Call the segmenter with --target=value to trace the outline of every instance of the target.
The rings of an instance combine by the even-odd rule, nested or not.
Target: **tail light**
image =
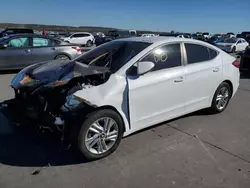
[[[81,48],[77,46],[73,46],[75,47],[71,47],[74,49],[78,52],[81,52]]]
[[[240,61],[239,63],[236,59],[232,64],[237,68],[240,68]]]

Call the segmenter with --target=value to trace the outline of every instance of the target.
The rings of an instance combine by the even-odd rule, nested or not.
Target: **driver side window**
[[[150,53],[140,60],[138,61],[149,61],[154,63],[155,65],[153,69],[150,71],[156,71],[166,69],[177,67],[182,65],[181,60],[181,55],[180,44],[178,43],[174,44],[170,44],[155,48]],[[132,76],[136,76],[137,74],[137,63],[136,63],[128,69],[127,74],[128,75]]]
[[[159,47],[155,49],[140,61],[150,61],[154,63],[155,65],[155,66],[152,70],[152,71],[156,71],[164,69],[167,69],[175,67],[181,66],[181,55],[180,44],[178,43],[174,43],[176,44],[170,44]]]
[[[29,38],[27,37],[21,37],[23,38],[19,38],[11,39],[8,43],[8,47],[14,48],[18,48],[27,47],[29,46]]]

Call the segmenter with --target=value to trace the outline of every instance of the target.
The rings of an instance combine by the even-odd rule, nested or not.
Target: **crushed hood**
[[[62,81],[60,82],[64,84],[65,84],[72,79],[76,77],[91,75],[98,74],[102,74],[108,72],[108,68],[104,67],[90,66],[73,61],[65,60],[52,60],[54,61],[49,61],[36,64],[30,66],[25,68],[16,75],[13,79],[11,83],[11,86],[17,89],[27,86],[46,85],[50,85],[56,82]]]

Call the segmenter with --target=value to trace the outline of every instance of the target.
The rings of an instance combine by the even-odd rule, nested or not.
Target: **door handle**
[[[214,72],[219,72],[220,69],[217,67],[218,68],[214,68],[213,71]]]
[[[181,76],[180,78],[174,80],[175,83],[183,82],[184,78],[184,77]]]

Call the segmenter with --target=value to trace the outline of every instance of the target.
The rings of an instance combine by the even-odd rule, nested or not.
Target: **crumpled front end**
[[[72,120],[76,119],[76,117],[81,118],[87,113],[97,107],[86,100],[76,97],[73,95],[76,91],[89,88],[104,83],[108,73],[107,68],[83,65],[77,62],[59,60],[59,61],[53,61],[36,64],[28,67],[19,72],[12,80],[11,85],[15,92],[15,98],[9,102],[9,106],[17,121],[31,121],[36,124],[47,129],[63,131],[67,125],[69,125]]]

